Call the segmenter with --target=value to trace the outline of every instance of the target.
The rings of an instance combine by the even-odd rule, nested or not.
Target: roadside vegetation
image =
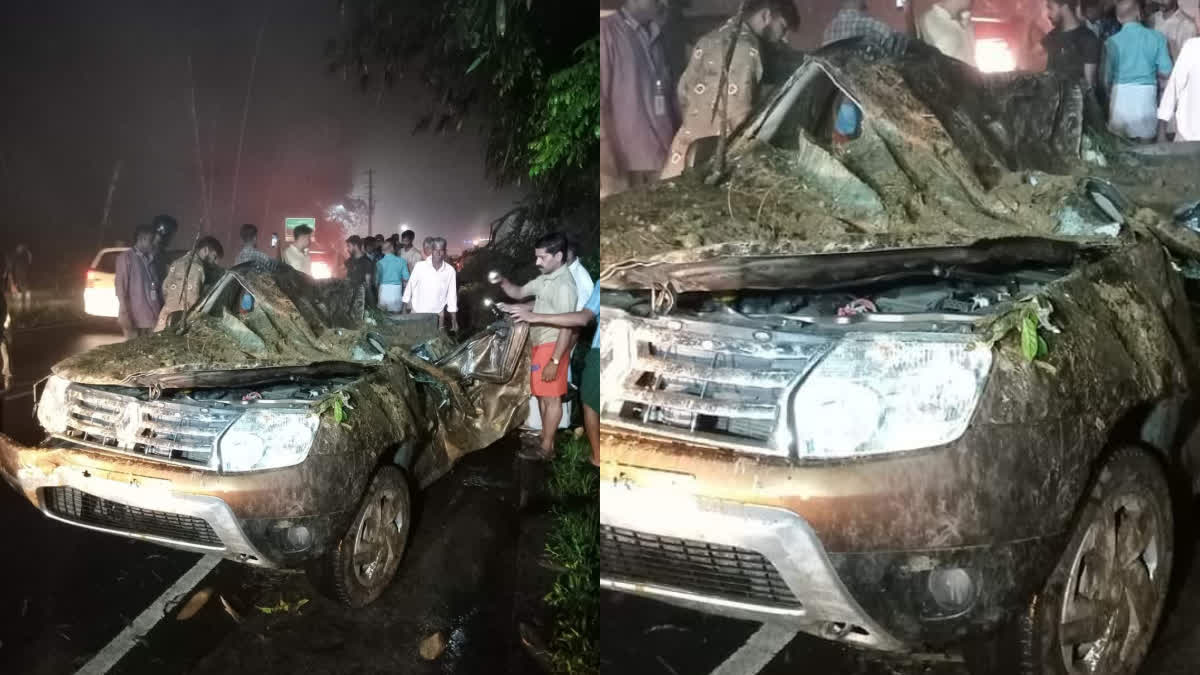
[[[591,449],[585,438],[564,433],[559,439],[557,456],[552,465],[549,487],[552,496],[561,501],[553,509],[553,522],[546,540],[545,551],[549,562],[560,570],[545,600],[552,612],[553,620],[549,644],[550,656],[556,672],[566,675],[596,674],[599,669],[598,613],[599,603],[599,473],[590,462]]]

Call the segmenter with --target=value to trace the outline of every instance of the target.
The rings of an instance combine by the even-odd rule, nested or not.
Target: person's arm
[[[569,352],[575,330],[570,328],[559,328],[552,359],[543,369],[542,379],[546,382],[552,382],[556,377],[561,361],[565,354]]]
[[[1167,44],[1166,38],[1159,33],[1157,58],[1158,78],[1160,87],[1165,86],[1167,79],[1170,75],[1172,70],[1172,63]]]
[[[536,278],[524,286],[519,286],[513,283],[505,277],[501,277],[499,283],[502,290],[509,298],[516,300],[521,300],[536,294],[539,288],[537,283],[540,278]]]
[[[1103,44],[1104,54],[1104,80],[1106,85],[1106,89],[1111,91],[1115,79],[1116,67],[1116,51],[1108,40]]]
[[[1177,104],[1177,72],[1172,72],[1163,90],[1161,100],[1157,110],[1158,126],[1157,141],[1162,142],[1167,141],[1167,125],[1174,118]]]
[[[445,301],[445,306],[451,325],[451,329],[454,333],[458,331],[457,313],[457,289],[456,272],[452,266],[450,269],[450,282],[447,287]]]
[[[118,302],[118,322],[123,328],[132,326],[129,310],[128,288],[129,282],[129,268],[127,252],[123,252],[117,256],[114,284],[116,297]]]
[[[1084,77],[1086,84],[1089,89],[1095,89],[1097,81],[1099,66],[1102,56],[1102,46],[1098,38],[1097,38],[1088,31],[1082,52],[1082,58],[1084,62]]]
[[[759,87],[763,73],[763,68],[761,58],[757,51],[751,52],[752,47],[740,38],[729,70],[727,97],[728,123],[727,133],[731,133],[750,116],[758,99]]]
[[[532,324],[544,325],[562,328],[581,328],[587,326],[596,316],[592,310],[586,308],[579,311],[557,314],[534,313],[528,305],[512,305],[500,302],[499,307],[516,320]]]
[[[403,311],[407,313],[412,311],[412,300],[413,288],[415,285],[417,268],[414,268],[414,274],[410,276],[410,281],[404,285],[402,296]]]
[[[578,329],[573,328],[559,327],[558,333],[549,372],[543,372],[543,381],[551,381],[556,377],[558,368],[562,360],[569,355],[577,337]],[[553,306],[575,307],[576,294],[574,285],[559,284],[550,291],[555,295]]]

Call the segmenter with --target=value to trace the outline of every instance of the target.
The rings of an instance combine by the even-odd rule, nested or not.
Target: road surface
[[[413,534],[398,579],[372,607],[350,611],[314,593],[303,574],[262,571],[228,562],[205,561],[200,556],[69,526],[44,517],[5,484],[0,488],[0,672],[36,675],[71,673],[90,663],[90,673],[365,672],[441,673],[532,672],[531,665],[515,645],[511,586],[519,528],[511,448],[495,447],[473,454],[420,497]],[[51,365],[69,354],[121,339],[116,333],[82,324],[14,333],[14,382],[3,402],[2,430],[22,443],[38,442],[41,433],[32,415],[31,384],[47,374]],[[419,642],[433,632],[443,632],[449,644],[440,658],[428,663],[417,654]],[[191,619],[177,620],[178,610],[197,594],[207,598]],[[133,623],[150,628],[143,639],[131,639],[126,627]],[[118,657],[96,668],[99,654]],[[283,600],[290,610],[266,612],[280,607]]]

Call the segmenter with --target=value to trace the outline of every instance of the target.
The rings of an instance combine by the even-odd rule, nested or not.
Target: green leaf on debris
[[[1043,358],[1047,355],[1048,351],[1048,346],[1044,338],[1039,335],[1037,339],[1037,351],[1036,358]]]
[[[1038,325],[1036,317],[1027,314],[1022,318],[1020,333],[1021,347],[1021,351],[1026,360],[1031,362],[1037,357],[1039,346],[1038,342],[1039,338],[1037,331]]]

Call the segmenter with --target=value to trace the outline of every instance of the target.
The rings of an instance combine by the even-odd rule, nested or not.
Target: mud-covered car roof
[[[362,363],[378,359],[363,347],[368,332],[392,343],[416,344],[437,337],[436,322],[388,318],[365,308],[363,288],[342,280],[316,281],[282,264],[244,263],[227,271],[203,300],[188,313],[186,324],[147,337],[102,346],[64,360],[53,367],[53,373],[79,383],[116,385],[146,382],[162,375],[196,372],[303,367],[326,363]],[[231,303],[238,303],[244,291],[254,296],[253,312],[228,311]]]
[[[1083,176],[1112,174],[1123,143],[1095,125],[1079,84],[1046,73],[985,75],[922,44],[914,42],[899,56],[871,43],[851,39],[814,52],[731,138],[729,172],[715,181],[704,166],[674,179],[609,197],[601,203],[601,249],[605,267],[630,262],[691,262],[734,255],[794,254],[970,244],[984,239],[1014,237],[1055,237],[1063,205],[1078,191]],[[832,105],[839,90],[865,113],[860,137],[840,148],[817,140],[807,127]],[[612,275],[604,275],[602,286],[613,288]]]

